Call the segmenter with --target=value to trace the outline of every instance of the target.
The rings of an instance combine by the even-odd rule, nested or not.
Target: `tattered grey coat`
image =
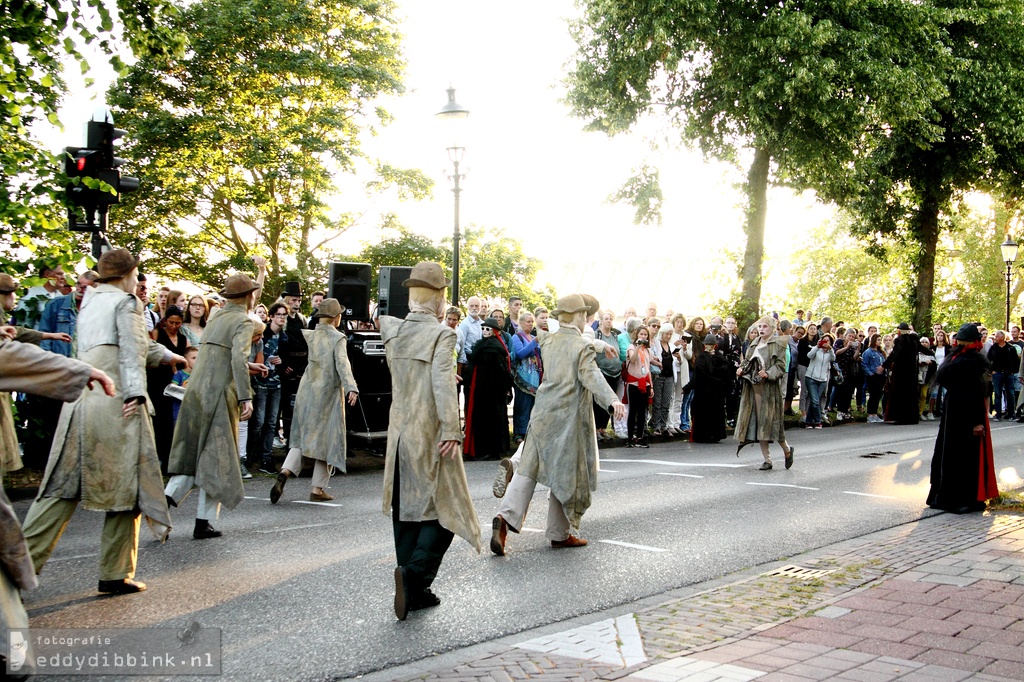
[[[395,468],[400,467],[400,520],[417,522],[436,519],[445,528],[465,539],[480,552],[483,546],[478,518],[470,496],[462,459],[441,458],[438,447],[441,441],[462,441],[453,357],[457,334],[430,315],[409,312],[405,320],[386,316],[380,318],[381,333],[392,378],[392,402],[388,432],[384,480],[383,512],[390,516]]]
[[[38,497],[80,498],[86,509],[101,511],[129,511],[140,508],[156,538],[163,539],[171,527],[154,439],[146,385],[146,366],[155,366],[172,355],[169,351],[149,338],[138,298],[110,284],[100,284],[84,301],[77,321],[78,359],[106,372],[113,380],[118,393],[111,398],[99,390],[85,392],[78,400],[63,407]],[[132,398],[143,398],[145,402],[132,417],[125,419],[122,414],[124,402]]]
[[[23,392],[57,400],[78,400],[88,382],[91,367],[87,364],[14,341],[0,340],[0,393]],[[15,512],[4,492],[0,488],[0,569],[6,572],[14,585],[21,589],[33,589],[37,584],[34,568]],[[8,429],[17,455],[17,445],[14,435],[14,425],[8,409],[0,425],[6,437]]]
[[[572,326],[563,325],[554,333],[541,334],[538,339],[544,366],[544,378],[538,390],[518,472],[549,487],[554,497],[562,503],[565,514],[573,529],[578,529],[583,515],[591,505],[592,492],[596,491],[599,466],[593,403],[606,410],[617,400],[597,364],[593,343]]]
[[[188,382],[176,425],[168,465],[168,473],[194,476],[196,485],[204,490],[209,497],[232,509],[242,501],[244,494],[238,456],[238,428],[240,413],[239,402],[253,399],[247,363],[252,343],[254,325],[243,305],[230,300],[210,321],[205,329],[196,362]]]
[[[742,390],[735,431],[735,438],[741,443],[748,443],[756,441],[784,441],[784,408],[785,380],[788,374],[786,370],[786,359],[788,343],[788,337],[774,335],[766,345],[767,365],[764,369],[769,376],[761,382],[760,396],[755,396],[755,388],[746,380],[742,381]],[[744,364],[750,360],[756,351],[757,342],[752,342],[744,358]]]
[[[346,472],[346,444],[345,397],[350,392],[359,392],[347,355],[347,340],[345,335],[333,326],[321,323],[313,331],[302,330],[308,346],[308,364],[297,391],[288,446],[302,450],[302,456],[324,461]]]

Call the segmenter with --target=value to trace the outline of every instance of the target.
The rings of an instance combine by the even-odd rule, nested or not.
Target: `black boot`
[[[271,504],[275,504],[279,501],[286,483],[291,474],[288,470],[282,469],[280,473],[277,476],[275,483],[270,492],[270,498]]]
[[[193,535],[193,539],[206,539],[220,537],[222,536],[222,532],[218,531],[212,526],[208,520],[202,519],[196,519]]]

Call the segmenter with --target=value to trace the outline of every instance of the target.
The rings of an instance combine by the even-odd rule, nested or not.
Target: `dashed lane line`
[[[608,544],[645,551],[659,553],[668,551],[667,549],[648,546],[624,542],[612,540],[599,540],[600,543]]]
[[[775,483],[753,482],[745,482],[749,485],[771,487],[782,487],[816,491],[820,490],[820,488],[790,484]]]
[[[742,468],[750,465],[741,463],[735,464],[713,463],[675,462],[670,461],[650,459],[615,459],[601,458],[601,462],[616,463],[642,463],[666,466],[683,467],[737,468]]]
[[[340,507],[343,505],[339,503],[320,502],[318,501],[297,500],[293,500],[292,503],[299,504],[314,505],[318,506],[335,507]]]
[[[705,477],[703,475],[699,475],[682,473],[672,472],[655,472],[659,475],[681,477],[685,477],[701,479]]]
[[[861,492],[849,491],[842,491],[843,494],[848,494],[852,495],[868,497],[886,499],[899,499],[898,497],[892,496],[873,494]]]

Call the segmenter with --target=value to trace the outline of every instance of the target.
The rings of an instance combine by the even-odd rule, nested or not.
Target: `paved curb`
[[[511,680],[626,679],[659,682],[719,680],[911,680],[1024,680],[1024,515],[1006,512],[963,515],[939,514],[804,553],[783,562],[774,562],[620,606],[359,677],[368,682],[391,680]]]

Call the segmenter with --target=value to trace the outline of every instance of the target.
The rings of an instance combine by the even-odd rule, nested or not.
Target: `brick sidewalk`
[[[730,680],[791,681],[837,679],[871,682],[893,680],[1024,680],[1024,516],[1012,512],[959,515],[942,514],[812,551],[789,560],[648,599],[629,606],[490,642],[361,677],[366,682],[390,680],[461,680],[476,682],[522,680],[647,680],[658,682]]]

